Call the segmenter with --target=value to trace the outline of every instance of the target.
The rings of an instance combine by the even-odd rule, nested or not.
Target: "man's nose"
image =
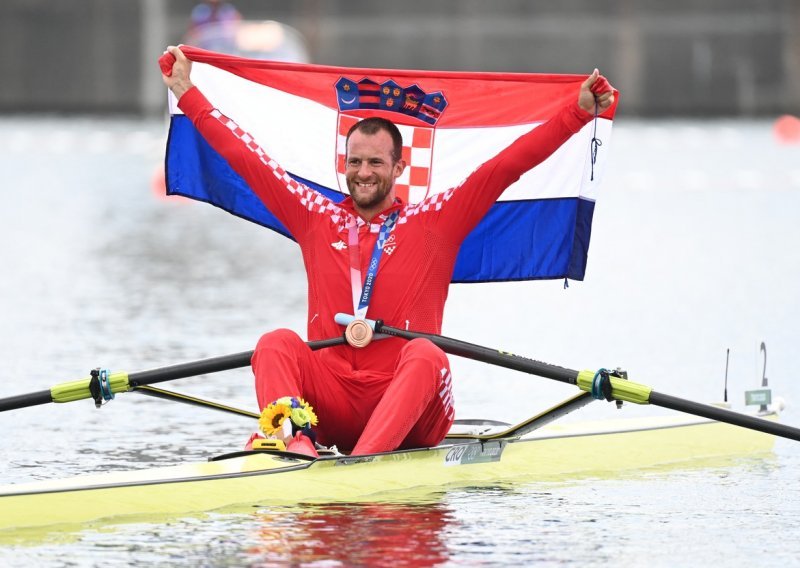
[[[372,172],[372,171],[368,163],[365,162],[360,165],[357,173],[359,177],[363,178],[370,177]]]

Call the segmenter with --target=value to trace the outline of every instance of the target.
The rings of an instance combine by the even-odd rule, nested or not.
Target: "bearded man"
[[[162,77],[197,130],[243,179],[295,238],[301,248],[308,279],[308,340],[326,339],[341,335],[342,327],[333,320],[336,313],[350,313],[362,321],[367,313],[391,326],[439,334],[448,290],[460,244],[509,185],[549,156],[582,127],[613,104],[613,89],[596,69],[581,86],[577,101],[564,107],[547,122],[526,133],[493,158],[480,165],[462,184],[412,205],[395,196],[395,182],[404,170],[401,133],[391,121],[375,116],[354,124],[347,136],[345,164],[349,197],[336,204],[294,180],[259,148],[245,131],[213,106],[190,80],[191,63],[177,46],[167,50],[175,59],[170,73]],[[315,408],[316,429],[296,429],[287,449],[316,454],[308,434],[324,445],[332,445],[355,455],[437,445],[446,435],[455,417],[449,361],[444,352],[428,340],[388,338],[361,345],[352,337],[350,343],[313,352],[295,332],[284,329],[263,334],[251,358],[259,407],[289,412],[291,404]]]

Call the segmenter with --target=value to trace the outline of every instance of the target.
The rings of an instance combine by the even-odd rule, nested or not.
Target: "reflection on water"
[[[449,557],[445,531],[453,528],[454,521],[452,513],[444,504],[369,503],[322,506],[306,506],[302,511],[268,508],[259,510],[255,516],[256,529],[244,553],[247,564],[292,563],[304,564],[336,559],[351,565],[371,566],[391,564],[401,566],[430,566],[445,562]]]

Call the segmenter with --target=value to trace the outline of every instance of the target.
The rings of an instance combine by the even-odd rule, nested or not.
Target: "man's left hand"
[[[578,104],[584,111],[594,114],[596,103],[598,114],[602,113],[612,105],[614,101],[614,91],[607,79],[599,73],[599,69],[595,69],[591,75],[582,84],[579,93]]]

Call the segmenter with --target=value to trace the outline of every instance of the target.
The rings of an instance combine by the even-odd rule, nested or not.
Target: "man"
[[[596,69],[580,88],[577,104],[568,105],[546,123],[524,135],[492,159],[481,165],[459,186],[410,206],[396,197],[394,184],[405,168],[400,133],[390,121],[375,117],[363,120],[348,132],[345,163],[349,197],[337,205],[291,179],[241,127],[212,106],[190,80],[191,64],[177,46],[167,48],[175,61],[163,79],[179,101],[179,107],[216,151],[221,155],[293,235],[301,247],[308,278],[308,339],[313,340],[341,336],[343,328],[332,319],[337,312],[349,313],[361,318],[382,319],[387,325],[440,334],[445,300],[460,244],[506,188],[548,156],[595,116],[613,104],[613,90]],[[428,340],[381,339],[358,347],[358,333],[349,334],[350,344],[312,352],[295,332],[281,329],[262,336],[251,359],[259,405],[265,409],[282,397],[302,397],[315,408],[319,423],[315,431],[318,441],[358,455],[397,449],[437,445],[445,436],[454,419],[450,369],[446,355]],[[296,449],[313,448],[299,431],[293,441]]]

